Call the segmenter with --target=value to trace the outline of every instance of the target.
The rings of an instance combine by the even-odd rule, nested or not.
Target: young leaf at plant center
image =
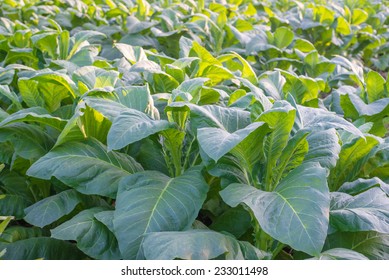
[[[260,115],[257,121],[262,121],[269,125],[269,127],[273,130],[265,139],[263,146],[264,154],[266,163],[264,175],[262,182],[266,190],[270,191],[275,187],[272,181],[275,174],[273,174],[278,160],[281,155],[283,150],[287,145],[288,139],[293,126],[296,113],[296,110],[285,101],[278,101],[274,104],[273,108]]]
[[[385,87],[386,80],[378,73],[374,71],[370,71],[367,75],[366,79],[367,95],[367,99],[369,103],[371,103],[380,99],[384,97],[388,97],[388,93]]]
[[[330,175],[328,179],[329,185],[331,190],[335,191],[345,182],[354,180],[366,162],[369,158],[371,154],[372,149],[379,143],[377,139],[370,136],[366,136],[366,138],[355,138],[350,142],[343,145],[341,151],[339,155],[339,159],[335,167],[331,171]]]

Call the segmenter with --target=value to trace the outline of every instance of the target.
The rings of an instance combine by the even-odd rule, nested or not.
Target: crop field
[[[211,259],[248,260],[357,259],[389,260],[389,1],[348,0],[308,1],[276,0],[178,0],[153,1],[137,0],[0,0],[0,259],[89,259],[128,260]]]

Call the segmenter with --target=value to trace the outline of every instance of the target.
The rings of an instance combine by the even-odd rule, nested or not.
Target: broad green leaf
[[[1,215],[8,216],[12,216],[16,218],[14,219],[22,219],[24,216],[24,209],[32,204],[33,202],[20,195],[14,194],[0,194],[0,211]]]
[[[113,101],[101,98],[89,97],[85,97],[83,100],[88,106],[94,109],[102,114],[112,122],[124,111],[128,108],[123,104]],[[137,110],[139,109],[135,108],[133,108]]]
[[[383,98],[373,102],[369,104],[365,104],[360,97],[355,94],[348,93],[350,94],[342,94],[340,97],[340,104],[344,112],[344,116],[351,119],[356,120],[362,117],[364,117],[366,123],[369,122],[373,123],[373,126],[369,132],[369,133],[374,134],[380,136],[384,136],[387,131],[383,121],[385,117],[389,115],[389,98]]]
[[[53,89],[58,89],[62,91],[61,96],[57,96],[57,98],[61,97],[62,98],[69,96],[68,94],[69,92],[71,97],[75,98],[78,94],[77,93],[77,88],[75,83],[71,80],[69,76],[66,75],[59,72],[46,72],[48,73],[43,72],[32,77],[31,79],[39,83],[39,89],[44,90],[44,94],[47,99],[51,95],[56,94],[56,92],[49,92]],[[66,88],[66,91],[62,90]]]
[[[254,85],[252,83],[245,79],[239,79],[242,83],[242,84],[250,89],[252,94],[255,96],[256,100],[258,100],[261,106],[262,111],[265,111],[271,109],[273,105],[270,101],[268,97],[264,94],[262,90]]]
[[[94,215],[95,218],[102,223],[112,232],[114,232],[113,220],[114,216],[114,211],[112,210],[108,210],[106,211],[102,211],[95,214]]]
[[[84,114],[83,110],[85,109],[85,104],[82,102],[80,102],[75,109],[74,113],[72,112],[73,116],[69,119],[59,135],[55,144],[55,148],[56,147],[67,142],[74,141],[81,141],[85,139],[85,135],[81,130],[79,125],[80,123],[80,117]],[[94,127],[97,123],[98,122],[94,122]]]
[[[338,17],[337,18],[337,22],[336,31],[341,34],[344,35],[349,35],[351,33],[351,29],[350,25],[346,20],[344,17],[340,16]]]
[[[386,193],[379,188],[372,188],[368,190],[353,197],[353,196],[343,193],[333,193],[331,204],[330,219],[330,223],[332,227],[340,231],[348,231],[352,232],[361,231],[374,231],[382,233],[389,233],[389,199]]]
[[[292,42],[294,38],[294,34],[289,28],[285,27],[281,27],[277,28],[274,34],[274,42],[275,46],[281,49],[288,47]]]
[[[249,207],[258,221],[262,229],[269,235],[283,243],[289,245],[293,248],[307,253],[314,256],[318,256],[322,250],[327,234],[329,215],[330,198],[326,180],[326,171],[317,164],[310,164],[304,163],[289,173],[280,183],[273,192],[265,192],[250,186],[241,184],[233,184],[229,186],[220,193],[224,201],[233,208],[242,202]]]
[[[247,127],[250,123],[250,113],[241,109],[235,108],[227,108],[219,106],[213,105],[198,106],[194,105],[188,105],[190,108],[191,119],[191,123],[192,129],[196,132],[198,128],[207,127],[217,127],[222,129],[228,132],[232,133],[240,129]]]
[[[66,75],[60,72],[46,71],[34,75],[28,79],[26,78],[21,78],[18,83],[20,87],[21,96],[28,106],[33,107],[37,106],[46,108],[50,113],[56,110],[60,107],[62,99],[71,98],[75,98],[78,94],[78,90],[74,82]]]
[[[66,59],[69,51],[70,35],[68,30],[65,30],[60,33],[58,46],[59,50],[59,58],[62,59]]]
[[[363,176],[367,176],[372,177],[376,176],[380,178],[386,182],[388,182],[389,176],[389,142],[388,138],[386,138],[386,142],[382,143],[375,148],[373,152],[374,154],[370,157],[361,174],[366,174]]]
[[[118,79],[119,74],[120,73],[112,70],[108,71],[94,66],[87,66],[80,68],[74,72],[72,77],[74,82],[79,83],[81,82],[85,84],[89,90],[97,88],[114,87]]]
[[[297,38],[299,39],[296,39],[294,44],[294,48],[306,53],[308,53],[312,51],[316,50],[313,44],[307,40],[301,38]]]
[[[161,144],[148,138],[143,141],[139,149],[139,153],[135,159],[143,166],[145,170],[154,170],[159,171],[167,175],[170,174],[169,173],[163,153],[163,151],[161,148]]]
[[[259,77],[259,87],[264,90],[264,91],[267,95],[272,97],[276,100],[280,100],[283,99],[284,94],[283,93],[283,88],[286,81],[284,77],[281,75],[279,71],[276,71],[272,72],[266,72]]]
[[[0,85],[0,98],[2,94],[4,96],[8,99],[14,104],[17,109],[21,109],[21,105],[18,97],[9,87],[9,86]]]
[[[351,249],[364,255],[370,259],[377,260],[387,260],[389,256],[389,234],[384,234],[371,231],[369,232],[337,232],[332,234],[328,236],[326,243],[325,248],[337,248],[339,247]]]
[[[333,128],[343,130],[349,132],[354,135],[364,138],[363,133],[351,123],[339,116],[332,112],[317,108],[311,108],[302,106],[298,106],[298,109],[301,115],[304,128],[308,128],[312,130],[325,130]]]
[[[286,71],[280,71],[282,75],[287,79],[282,89],[286,93],[290,93],[294,98],[298,104],[304,105],[305,103],[312,102],[319,97],[319,93],[321,89],[318,80],[305,76],[299,76],[290,73]],[[320,68],[315,65],[309,67],[306,64],[306,70],[311,71],[312,76],[316,76],[320,74],[319,72]]]
[[[162,71],[160,65],[153,61],[146,60],[142,60],[134,64],[130,69],[131,72],[139,73],[146,72],[144,73],[155,74],[160,74],[168,79],[174,80],[174,78]],[[152,78],[156,77],[153,75],[149,75],[150,79],[149,81],[151,84],[160,83],[164,81],[155,81],[150,78]],[[158,80],[161,80],[161,76],[160,79]]]
[[[265,252],[259,250],[247,242],[243,241],[239,241],[232,237],[221,233],[209,230],[193,230],[178,232],[156,232],[147,234],[142,245],[143,252],[146,259],[155,260],[171,260],[175,259],[194,260],[226,259],[227,260],[243,260],[247,259],[256,260],[266,259],[270,256]]]
[[[147,75],[147,80],[156,93],[161,93],[170,92],[179,86],[178,82],[175,78],[170,75],[166,73],[161,71],[157,71],[157,73],[153,73],[152,75]]]
[[[366,79],[367,95],[367,100],[371,103],[380,99],[381,98],[385,97],[386,93],[386,91],[384,87],[386,82],[384,78],[378,73],[374,71],[370,71],[367,75]]]
[[[200,92],[204,84],[208,79],[206,78],[196,78],[188,80],[187,80],[180,84],[177,88],[172,91],[172,98],[175,102],[177,97],[178,96],[184,93],[185,94],[189,93],[194,99],[193,103],[198,103],[201,97]]]
[[[209,52],[202,46],[197,42],[195,41],[193,41],[192,46],[192,48],[197,54],[203,64],[200,67],[198,71],[200,75],[203,73],[204,69],[210,65],[222,66],[222,63],[218,60]]]
[[[81,141],[85,139],[93,137],[105,144],[107,138],[108,132],[111,126],[111,121],[96,110],[86,105],[84,101],[80,101],[76,107],[72,117],[70,118],[58,137],[55,146],[71,141]]]
[[[130,144],[143,139],[155,133],[160,132],[169,128],[172,126],[168,121],[164,120],[154,120],[149,117],[145,114],[139,111],[132,109],[128,109],[122,112],[113,122],[112,126],[108,134],[108,150],[115,150],[120,149]]]
[[[215,85],[221,83],[222,81],[230,79],[234,77],[233,73],[228,70],[227,68],[220,66],[211,64],[206,66],[206,68],[203,64],[205,63],[200,63],[200,68],[204,68],[203,72],[201,74],[199,73],[195,76],[200,77],[205,77],[210,79],[210,84]]]
[[[330,188],[333,191],[337,190],[343,183],[349,181],[353,181],[359,173],[369,158],[372,150],[378,143],[378,140],[375,138],[370,136],[366,136],[366,138],[355,138],[350,142],[343,145],[341,151],[339,155],[339,159],[335,167],[331,170],[330,175],[328,180]]]
[[[340,190],[337,191],[346,193],[351,195],[355,195],[363,192],[369,189],[376,187],[378,187],[389,196],[389,184],[386,183],[377,177],[372,177],[374,178],[368,179],[360,178],[352,182],[347,182],[342,185],[339,189]]]
[[[223,188],[227,186],[232,183],[237,183],[250,184],[249,179],[246,171],[242,169],[248,168],[242,166],[241,162],[244,161],[239,162],[239,157],[227,154],[218,161],[216,165],[210,165],[209,160],[207,160],[206,156],[200,149],[200,154],[202,158],[204,163],[207,167],[207,171],[213,176],[222,178],[220,183]],[[261,158],[256,156],[255,160],[259,160]],[[251,151],[251,148],[246,151]],[[251,170],[246,170],[247,171]]]
[[[16,154],[23,158],[35,160],[35,159],[39,158],[45,154],[50,150],[54,143],[52,137],[50,136],[39,127],[34,125],[22,123],[11,123],[0,128],[0,142],[9,141],[12,145],[14,149]]]
[[[262,144],[265,142],[264,137],[271,131],[267,124],[262,124],[235,146],[230,152],[235,158],[235,162],[243,169],[248,173],[253,174],[255,166],[263,159],[264,155],[264,148]],[[254,123],[250,125],[255,126]]]
[[[153,102],[150,93],[149,87],[147,86],[129,86],[116,88],[114,92],[115,93],[115,97],[113,100],[129,108],[139,110],[137,111],[145,112],[150,111],[152,106],[153,106]]]
[[[51,231],[52,238],[64,240],[73,240],[77,241],[77,247],[86,254],[91,257],[97,259],[119,259],[121,258],[116,238],[112,232],[102,223],[95,218],[95,215],[104,210],[103,208],[92,208],[81,212],[68,221],[53,229]]]
[[[231,52],[230,54],[224,55],[220,57],[218,57],[218,60],[223,62],[229,59],[233,59],[235,58],[239,61],[241,65],[240,67],[241,77],[248,80],[249,81],[254,84],[257,84],[258,80],[256,75],[253,69],[247,60],[246,60],[236,52]]]
[[[330,249],[321,253],[318,257],[312,258],[312,260],[368,260],[368,258],[362,254],[352,250],[343,248],[333,248],[335,249]]]
[[[364,82],[363,68],[362,68],[361,64],[357,63],[357,61],[351,61],[345,57],[343,56],[338,55],[334,55],[334,58],[330,60],[339,66],[340,66],[351,72],[347,72],[347,78],[351,77],[352,81],[362,86]]]
[[[148,60],[143,48],[135,46],[127,45],[129,44],[116,43],[115,46],[123,55],[130,63],[134,64],[137,62],[142,61],[146,61]]]
[[[239,238],[249,230],[251,226],[251,218],[248,212],[242,207],[237,207],[235,208],[231,208],[226,211],[215,219],[211,225],[210,224],[210,229],[220,232],[228,232],[232,234],[237,238]]]
[[[382,114],[383,116],[389,114],[389,98],[383,98],[369,104],[366,104],[361,98],[354,94],[345,94],[340,96],[340,105],[341,105],[346,117],[349,117],[353,119],[357,119],[360,117],[365,116],[370,117],[374,116],[378,114]]]
[[[57,38],[58,35],[57,32],[51,31],[43,31],[43,32],[35,34],[31,36],[31,40],[34,46],[38,48],[42,51],[48,53],[51,58],[56,58],[57,56],[57,47],[58,43]]]
[[[8,51],[8,52],[4,60],[3,61],[3,65],[8,65],[8,66],[15,63],[19,63],[20,61],[25,65],[33,68],[37,68],[39,59],[34,55],[32,48],[13,48]]]
[[[178,67],[171,64],[167,64],[165,67],[165,69],[166,73],[173,77],[178,83],[180,83],[184,82],[185,78],[185,74],[184,70],[183,70]]]
[[[196,76],[199,77],[206,77],[210,79],[213,84],[217,84],[223,80],[229,79],[234,76],[227,68],[223,67],[222,63],[217,59],[209,52],[197,42],[193,41],[192,50],[197,53],[197,55],[200,59],[198,70]]]
[[[0,238],[2,240],[5,242],[9,243],[13,243],[19,240],[22,240],[37,237],[41,237],[44,235],[44,231],[40,228],[35,227],[15,226],[10,226],[3,232]]]
[[[74,190],[68,190],[46,198],[36,203],[29,207],[24,210],[25,214],[24,220],[31,224],[39,227],[43,227],[50,224],[55,221],[73,211],[76,206],[83,200],[78,192]]]
[[[245,128],[241,129],[231,133],[222,129],[218,128],[207,127],[198,129],[197,136],[199,143],[201,147],[205,152],[210,157],[214,160],[217,161],[224,155],[230,151],[240,143],[247,137],[257,129],[261,127],[265,123],[261,122],[256,122],[249,125]]]
[[[318,162],[323,167],[329,169],[335,167],[339,158],[339,154],[341,149],[340,141],[336,131],[334,128],[326,130],[320,131],[313,131],[309,134],[307,138],[309,149],[307,153],[304,158],[304,162]]]
[[[83,30],[76,33],[73,38],[74,38],[74,43],[72,49],[70,50],[67,58],[69,59],[70,58],[77,52],[85,41],[98,36],[102,37],[106,37],[106,35],[100,32],[95,31],[91,30]]]
[[[66,184],[85,194],[97,194],[114,198],[118,188],[119,181],[124,177],[128,175],[142,170],[142,167],[133,159],[127,155],[115,152],[108,152],[105,146],[93,139],[90,139],[82,142],[68,142],[53,149],[47,154],[41,158],[31,166],[27,173],[30,176],[48,180],[52,177],[55,177]]]
[[[8,117],[10,115],[4,111],[4,110],[0,108],[0,121],[2,121]]]
[[[34,195],[31,191],[31,182],[22,174],[17,173],[16,171],[12,171],[5,168],[5,169],[0,172],[0,189],[8,195],[16,195],[21,197],[27,201],[31,203],[34,201]]]
[[[0,251],[6,248],[6,253],[2,258],[6,260],[34,260],[38,259],[55,260],[79,260],[85,258],[83,254],[77,249],[75,245],[61,240],[58,240],[47,237],[36,237],[17,241],[13,243],[5,244],[0,242]]]
[[[368,14],[365,10],[357,8],[358,9],[353,9],[351,22],[355,25],[359,25],[367,20],[369,15]]]
[[[208,186],[202,177],[200,168],[196,167],[187,171],[181,176],[174,178],[170,178],[161,173],[154,171],[147,171],[134,174],[125,178],[121,183],[117,197],[113,223],[120,250],[124,259],[136,259],[141,257],[140,252],[140,247],[144,238],[144,234],[152,232],[187,230],[194,221],[198,214],[206,197]]]
[[[133,34],[141,32],[157,24],[156,22],[142,21],[141,21],[137,18],[134,16],[128,16],[127,19],[127,26],[129,34]]]
[[[44,108],[38,107],[32,107],[34,108],[25,109],[21,110],[9,116],[0,123],[0,127],[13,123],[18,122],[36,122],[51,126],[55,128],[60,131],[65,127],[66,121],[56,117],[54,117],[47,112]]]
[[[0,70],[0,84],[8,84],[12,83],[13,77],[14,79],[15,71],[14,69],[9,69],[8,67],[4,68],[1,67]]]
[[[108,133],[112,123],[99,112],[87,106],[84,108],[80,108],[80,114],[77,120],[77,124],[85,139],[86,138],[94,138],[98,140],[102,143],[106,144],[107,138]],[[77,116],[77,113],[73,116]],[[58,140],[56,144],[58,145]]]
[[[68,72],[72,73],[73,72],[80,67],[86,66],[90,66],[94,61],[94,59],[95,54],[93,53],[99,51],[92,46],[88,47],[88,46],[82,49],[81,49],[77,52],[67,61],[65,61],[69,63],[67,64],[72,66],[76,65],[76,67],[72,69],[73,70]]]

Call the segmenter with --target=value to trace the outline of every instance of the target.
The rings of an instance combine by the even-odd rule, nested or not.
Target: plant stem
[[[181,159],[181,147],[178,147],[178,148],[171,151],[172,159],[173,159],[173,163],[175,170],[175,176],[180,176],[182,172]]]
[[[187,166],[189,161],[191,151],[193,143],[195,142],[196,138],[193,138],[189,145],[188,149],[187,149],[183,165],[183,167],[185,170]]]

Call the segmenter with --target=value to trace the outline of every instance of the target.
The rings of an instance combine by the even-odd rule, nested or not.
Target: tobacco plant
[[[23,1],[5,0],[0,6],[0,259],[339,259],[389,259],[389,83],[386,77],[389,67],[388,30],[389,3],[385,1],[207,1],[81,0]]]

